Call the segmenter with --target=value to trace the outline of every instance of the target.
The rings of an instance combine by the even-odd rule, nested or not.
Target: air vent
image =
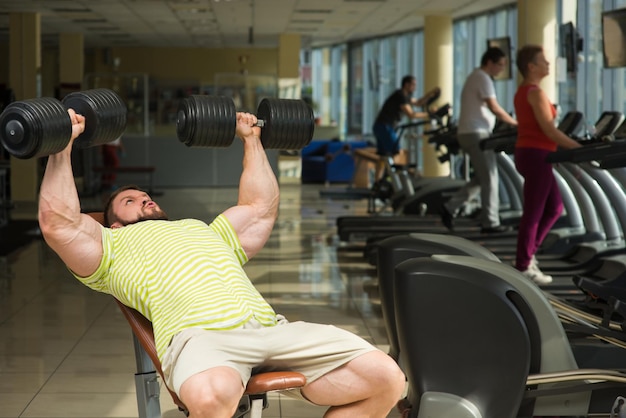
[[[301,33],[313,33],[317,31],[317,28],[307,27],[294,27],[290,26],[288,29],[291,31]]]
[[[117,27],[88,27],[86,28],[90,31],[97,32],[110,32],[117,31],[120,29]]]
[[[298,9],[294,11],[294,13],[313,14],[331,14],[333,10],[327,9]]]
[[[58,13],[81,13],[92,12],[92,10],[88,8],[53,8],[52,11]]]
[[[323,19],[295,19],[291,21],[291,23],[298,24],[321,24],[325,22]]]
[[[107,20],[102,18],[81,18],[79,19],[73,19],[72,22],[77,23],[107,23]]]
[[[111,33],[106,33],[101,35],[103,38],[114,39],[120,39],[131,38],[131,35],[130,35],[126,33],[121,33],[117,34]]]

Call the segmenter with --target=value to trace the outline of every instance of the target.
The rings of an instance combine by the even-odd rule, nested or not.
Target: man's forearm
[[[240,205],[250,205],[256,207],[261,217],[275,219],[277,214],[279,198],[279,189],[277,179],[267,158],[266,152],[261,143],[260,139],[256,137],[248,137],[243,140],[244,147],[243,171],[240,181],[238,203]]]
[[[80,214],[80,203],[74,180],[71,164],[71,146],[67,149],[57,154],[49,156],[40,191],[39,212],[39,221],[43,232],[55,230],[74,224],[79,220]]]

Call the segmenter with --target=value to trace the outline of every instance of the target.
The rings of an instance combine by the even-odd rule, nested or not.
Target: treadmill
[[[424,217],[387,217],[350,216],[337,218],[338,235],[341,241],[366,240],[373,238],[374,240],[389,236],[414,232],[445,233],[450,233],[441,222],[440,216]],[[454,234],[463,236],[472,239],[480,239],[486,236],[480,233],[480,228],[476,220],[462,218],[455,220],[455,229]],[[567,113],[559,125],[559,129],[568,134],[578,129],[582,116],[577,112]],[[496,135],[495,139],[511,143],[513,136],[511,131]],[[515,232],[493,235],[489,237],[497,240],[510,239],[516,236]]]
[[[615,180],[607,173],[590,165],[587,167],[584,162],[602,159],[626,149],[623,142],[615,141],[610,144],[597,139],[585,141],[586,146],[579,149],[558,151],[549,157],[556,162],[569,161],[570,169],[578,171],[578,177],[587,183],[587,187],[592,191],[595,204],[586,203],[603,213],[604,231],[608,231],[606,239],[593,242],[580,244],[564,255],[538,255],[541,270],[556,277],[554,282],[546,286],[555,289],[572,289],[571,276],[577,274],[590,274],[594,272],[605,278],[609,271],[614,272],[619,269],[615,260],[608,261],[602,258],[623,251],[623,230],[622,225],[626,225],[626,196]],[[498,236],[481,236],[476,241],[490,250],[507,262],[513,261],[517,241],[500,233]],[[623,116],[618,112],[604,112],[597,125],[601,128],[598,133],[604,136],[616,130],[615,126],[621,123]],[[571,175],[572,186],[579,195],[583,195],[582,187]],[[616,218],[612,208],[618,208],[621,217]],[[584,169],[573,164],[584,164]],[[610,197],[602,190],[604,186]],[[368,259],[373,260],[373,254]],[[592,178],[591,173],[597,178]]]
[[[541,270],[554,277],[553,283],[542,287],[554,290],[563,290],[572,288],[571,276],[576,275],[585,275],[600,278],[614,275],[626,268],[626,261],[607,258],[625,251],[623,232],[626,227],[626,195],[622,186],[613,176],[595,166],[594,161],[601,161],[614,155],[626,154],[626,141],[604,142],[600,135],[593,140],[583,141],[586,145],[578,149],[557,151],[549,156],[549,161],[561,164],[561,170],[565,169],[572,173],[571,177],[580,182],[579,188],[589,194],[589,202],[583,202],[595,209],[601,222],[605,239],[579,243],[562,256],[547,254],[541,250],[537,256]],[[626,126],[622,127],[623,115],[619,112],[604,112],[598,125],[603,128],[600,133],[614,132],[617,123],[626,133]],[[500,242],[489,240],[478,241],[504,260],[513,261],[514,251],[507,255]],[[573,188],[582,197],[582,193],[573,182]]]
[[[413,121],[396,126],[396,133],[399,140],[408,129],[416,128],[423,125],[434,123],[444,129],[450,127],[452,123],[450,116],[450,104],[443,105],[433,112],[429,110],[430,106],[440,97],[440,93],[429,99],[423,107],[428,113],[429,119]],[[320,190],[320,197],[336,199],[369,199],[371,200],[376,198],[374,188],[358,188],[353,186],[353,180],[348,187],[341,189],[330,189]],[[395,191],[399,193],[405,193],[405,191],[401,191],[401,183],[394,181]],[[373,214],[374,205],[370,204],[368,211]],[[447,117],[445,125],[443,119]]]

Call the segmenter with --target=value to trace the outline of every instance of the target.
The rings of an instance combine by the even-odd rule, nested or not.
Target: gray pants
[[[489,137],[489,133],[468,133],[458,135],[458,141],[461,148],[469,157],[472,166],[474,170],[474,177],[460,189],[454,193],[450,199],[444,204],[449,212],[455,214],[462,205],[475,198],[480,191],[481,208],[481,225],[486,228],[500,226],[499,209],[499,183],[496,156],[492,150],[485,151],[481,150],[479,144],[482,139]]]

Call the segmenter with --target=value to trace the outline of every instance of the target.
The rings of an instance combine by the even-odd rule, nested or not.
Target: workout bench
[[[135,380],[139,418],[161,418],[159,398],[160,394],[160,389],[157,377],[157,372],[165,382],[160,361],[157,354],[151,322],[136,310],[125,305],[115,299],[116,302],[130,325],[133,332],[133,339],[137,369]],[[267,392],[287,390],[302,387],[307,383],[305,378],[301,373],[286,371],[268,372],[252,375],[247,385],[233,418],[261,418],[262,410],[268,407]],[[185,415],[190,416],[187,408],[174,392],[168,387],[172,400]],[[103,224],[105,215],[101,212],[88,214]]]

